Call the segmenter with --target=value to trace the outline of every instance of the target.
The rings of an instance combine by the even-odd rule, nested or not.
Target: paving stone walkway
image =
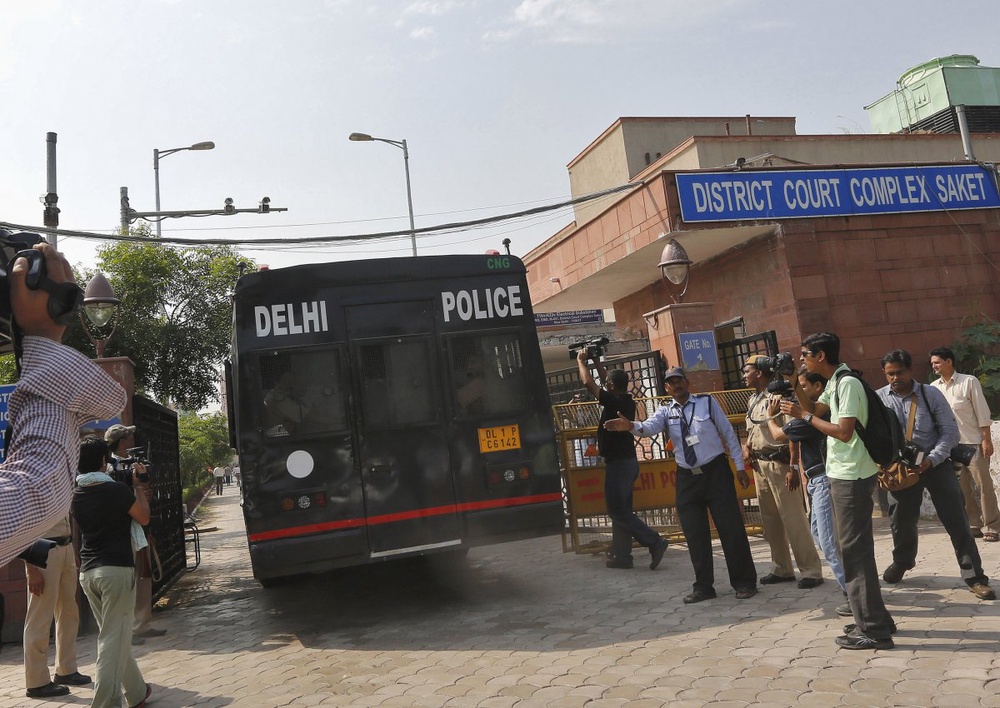
[[[544,707],[777,706],[1000,706],[1000,603],[979,602],[961,583],[948,539],[937,522],[922,522],[919,564],[899,585],[886,587],[887,601],[899,626],[895,650],[872,652],[838,650],[833,641],[845,623],[832,612],[843,599],[832,579],[813,590],[798,590],[793,583],[764,588],[751,600],[738,601],[722,582],[716,600],[685,607],[680,599],[691,590],[692,572],[685,546],[671,546],[660,569],[606,570],[602,558],[562,553],[558,536],[471,550],[467,562],[402,561],[299,579],[265,591],[252,579],[236,490],[229,486],[222,497],[208,497],[198,511],[200,526],[219,530],[204,534],[202,567],[180,579],[157,608],[155,623],[169,632],[134,649],[158,708],[318,706]],[[6,644],[0,653],[0,707],[88,706],[92,688],[76,688],[63,702],[25,699],[20,646]],[[93,672],[97,640],[94,635],[79,638],[81,672]],[[888,564],[890,545],[886,520],[876,519],[879,565]],[[988,573],[999,575],[1000,544],[979,543]],[[760,575],[768,571],[766,543],[751,539]],[[721,550],[716,557],[717,578],[726,578]]]

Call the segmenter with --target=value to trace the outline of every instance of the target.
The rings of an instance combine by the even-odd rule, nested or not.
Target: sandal
[[[987,532],[983,534],[983,540],[987,542],[996,542],[1000,541],[1000,536],[996,533],[991,532]]]

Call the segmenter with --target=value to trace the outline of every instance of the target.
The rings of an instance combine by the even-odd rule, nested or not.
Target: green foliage
[[[117,316],[117,327],[106,349],[106,356],[128,356],[135,364],[136,388],[164,403],[174,403],[183,408],[196,410],[217,399],[216,391],[221,363],[229,354],[231,335],[231,293],[240,273],[240,264],[249,262],[232,248],[219,246],[175,249],[151,239],[142,243],[116,242],[99,249],[98,269],[105,273],[121,302]],[[81,330],[68,332],[67,343],[74,347],[80,344]],[[83,273],[80,281],[85,283],[92,273]],[[93,351],[89,345],[82,351]]]
[[[181,412],[178,419],[180,455],[181,488],[202,488],[211,482],[211,474],[207,468],[230,463],[236,454],[229,446],[229,437],[227,421],[224,415],[220,413],[202,415],[192,412]]]
[[[956,357],[956,369],[961,372],[972,373],[978,377],[983,387],[984,393],[994,415],[1000,414],[1000,322],[984,315],[984,320],[966,329],[951,347]]]

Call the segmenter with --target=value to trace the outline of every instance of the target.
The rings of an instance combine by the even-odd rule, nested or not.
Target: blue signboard
[[[994,174],[978,165],[964,165],[895,167],[819,170],[772,171],[675,174],[682,217],[685,222],[742,221],[958,210],[981,208],[1000,208],[1000,194]]]
[[[681,353],[682,365],[687,374],[700,371],[718,370],[719,366],[716,342],[714,332],[710,331],[678,333],[679,348]]]

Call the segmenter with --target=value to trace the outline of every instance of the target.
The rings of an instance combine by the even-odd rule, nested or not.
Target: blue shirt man
[[[943,394],[935,388],[917,383],[912,378],[912,357],[906,350],[897,349],[886,353],[881,362],[888,384],[877,392],[883,402],[895,412],[905,430],[912,405],[917,407],[912,441],[925,455],[919,465],[920,481],[908,488],[890,492],[888,496],[893,540],[893,560],[883,573],[883,581],[892,584],[899,583],[906,571],[915,567],[918,538],[917,529],[924,488],[928,490],[940,520],[950,537],[962,576],[972,593],[984,601],[997,598],[983,570],[981,558],[970,530],[964,508],[964,499],[950,459],[950,451],[959,441],[958,427],[952,411]]]

